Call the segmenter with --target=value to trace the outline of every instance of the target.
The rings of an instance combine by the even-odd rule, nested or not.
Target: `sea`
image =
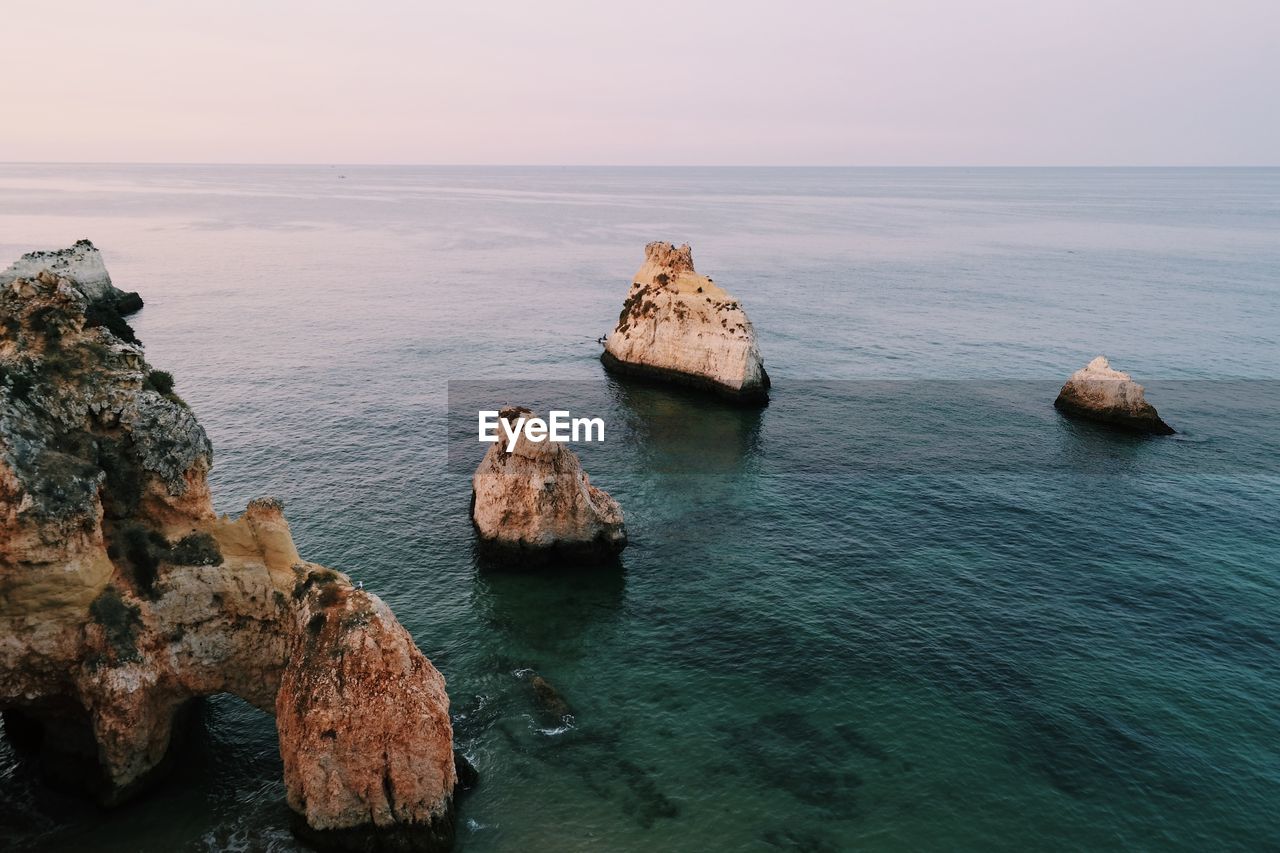
[[[213,440],[215,508],[234,517],[254,497],[280,497],[303,555],[346,572],[388,603],[447,681],[456,742],[480,772],[479,786],[458,799],[458,852],[1280,850],[1280,169],[674,168],[74,165],[0,164],[0,268],[23,252],[92,239],[120,288],[141,292],[147,306],[131,319],[152,365],[169,371]],[[27,851],[293,851],[273,718],[234,697],[210,697],[172,775],[144,797],[110,812],[39,784],[0,737],[0,848]],[[605,441],[575,446],[592,481],[620,501],[631,541],[617,565],[532,572],[492,567],[477,552],[469,515],[470,477],[485,448],[475,440],[476,407],[512,403],[604,418]],[[607,376],[596,339],[611,330],[648,241],[690,242],[697,269],[738,298],[753,322],[774,390],[766,409],[741,409],[696,394]],[[1142,439],[1065,419],[1051,405],[1065,377],[1100,353],[1139,380],[1177,436]],[[535,674],[554,687],[572,713],[552,716],[531,687]]]

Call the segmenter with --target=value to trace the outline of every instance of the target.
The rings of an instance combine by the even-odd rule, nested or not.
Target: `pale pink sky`
[[[6,3],[0,18],[4,70],[0,76],[0,161],[906,165],[1273,164],[1280,162],[1280,0],[900,0],[753,2],[586,0],[368,0],[364,2],[196,0],[35,0]]]

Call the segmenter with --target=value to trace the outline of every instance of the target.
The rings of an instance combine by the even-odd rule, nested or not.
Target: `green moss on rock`
[[[141,625],[141,612],[138,606],[126,602],[117,588],[113,586],[107,586],[90,605],[90,617],[102,627],[116,663],[136,662],[142,659],[135,643]]]
[[[223,563],[223,558],[215,540],[209,533],[201,532],[191,534],[179,540],[168,549],[168,561],[176,565],[189,566],[214,566]]]

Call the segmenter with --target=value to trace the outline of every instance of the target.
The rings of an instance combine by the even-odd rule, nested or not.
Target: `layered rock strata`
[[[563,444],[549,441],[534,442],[521,432],[510,452],[504,440],[491,445],[473,476],[472,517],[483,550],[488,556],[508,561],[537,564],[551,561],[586,562],[605,560],[616,556],[627,543],[621,507],[608,493],[592,485],[576,454]],[[532,411],[521,407],[508,407],[498,414],[514,433],[520,419],[532,417]]]
[[[214,513],[207,480],[212,446],[191,410],[174,392],[172,377],[147,365],[141,346],[93,319],[88,288],[49,269],[0,284],[0,705],[7,733],[38,753],[39,763],[86,784],[108,805],[131,797],[164,767],[181,713],[197,697],[229,692],[276,716],[289,803],[298,816],[297,831],[317,844],[342,849],[445,850],[452,839],[455,772],[445,682],[379,598],[354,587],[346,576],[300,558],[278,501],[256,500],[235,520]]]
[[[646,245],[644,263],[634,277],[615,328],[606,338],[602,360],[608,369],[707,389],[732,400],[754,403],[767,401],[770,381],[758,349],[753,326],[738,301],[709,278],[695,272],[690,246],[656,242]]]
[[[1146,401],[1143,386],[1132,380],[1130,374],[1113,369],[1106,358],[1100,355],[1072,375],[1064,385],[1055,401],[1055,407],[1067,415],[1090,420],[1131,431],[1160,435],[1174,434],[1174,430],[1161,419],[1155,407]]]

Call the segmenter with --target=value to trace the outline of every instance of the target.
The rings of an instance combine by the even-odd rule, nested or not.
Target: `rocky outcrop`
[[[730,399],[753,403],[766,402],[770,384],[756,342],[753,326],[737,300],[706,277],[695,273],[690,246],[656,242],[646,245],[646,261],[636,274],[614,330],[606,338],[602,361],[611,370],[708,389]]]
[[[304,584],[303,604],[295,610],[290,655],[275,702],[289,804],[297,816],[294,832],[317,846],[333,849],[447,849],[454,835],[452,796],[457,782],[445,682],[382,601],[348,585],[340,575],[314,570]]]
[[[346,847],[436,850],[447,847],[452,834],[453,744],[443,681],[380,599],[354,587],[346,576],[300,558],[278,501],[258,499],[236,520],[214,513],[206,477],[212,463],[211,445],[191,410],[174,392],[172,377],[147,365],[142,348],[93,318],[90,299],[75,280],[43,270],[0,284],[0,705],[7,733],[40,752],[40,765],[89,786],[104,803],[116,803],[136,793],[164,767],[183,711],[196,698],[228,691],[277,716],[289,803],[300,816],[298,831],[318,843]]]
[[[1176,432],[1159,417],[1156,408],[1145,400],[1143,386],[1133,381],[1130,374],[1113,369],[1104,356],[1098,356],[1081,369],[1072,374],[1064,385],[1055,401],[1055,406],[1065,414],[1106,424],[1132,431],[1160,435],[1170,435]]]
[[[33,279],[44,271],[76,282],[77,289],[93,304],[110,306],[123,315],[131,314],[144,306],[139,293],[121,291],[113,285],[100,252],[89,240],[82,239],[66,249],[33,251],[23,255],[7,269],[0,272],[0,286],[6,285],[18,278]]]
[[[615,557],[627,543],[621,508],[609,494],[591,484],[576,454],[563,444],[549,441],[534,442],[522,433],[509,452],[504,440],[491,445],[473,476],[472,518],[483,550],[490,557],[527,564],[550,562],[593,562]],[[520,418],[533,416],[529,409],[511,406],[498,414],[514,430]]]

